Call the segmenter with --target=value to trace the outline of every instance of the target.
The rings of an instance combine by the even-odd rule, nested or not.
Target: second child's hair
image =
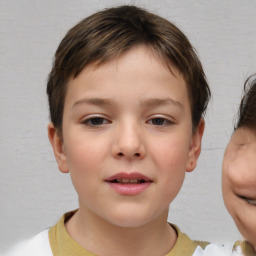
[[[256,75],[249,77],[246,81],[244,85],[244,94],[240,104],[238,116],[238,121],[236,126],[235,129],[242,127],[245,127],[252,128],[256,129]]]
[[[193,129],[195,129],[206,109],[210,96],[210,92],[201,63],[189,41],[183,33],[173,24],[167,20],[135,6],[122,6],[114,8],[106,9],[96,13],[81,21],[68,32],[61,42],[55,54],[53,66],[48,78],[47,91],[49,103],[51,120],[56,128],[61,132],[63,111],[66,92],[69,79],[77,77],[86,66],[93,63],[97,65],[101,65],[112,59],[116,58],[133,47],[143,45],[152,51],[155,55],[161,59],[171,72],[173,67],[177,69],[182,74],[187,86],[187,90],[192,113],[192,117]]]

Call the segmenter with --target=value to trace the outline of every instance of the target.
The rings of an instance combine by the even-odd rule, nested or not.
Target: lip
[[[108,183],[111,188],[116,192],[122,195],[131,196],[139,195],[140,194],[144,191],[151,185],[153,181],[148,177],[139,173],[127,173],[121,172],[123,173],[118,173],[105,179],[105,182]]]

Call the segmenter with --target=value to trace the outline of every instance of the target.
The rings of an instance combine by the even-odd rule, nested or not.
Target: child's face
[[[79,197],[80,212],[88,215],[97,217],[116,225],[126,227],[135,227],[160,218],[167,218],[169,203],[175,198],[183,183],[185,171],[193,171],[200,152],[200,148],[204,125],[202,120],[196,132],[192,134],[191,110],[185,83],[181,75],[173,68],[175,76],[155,57],[145,47],[137,47],[127,52],[116,60],[112,60],[99,67],[90,65],[83,70],[77,78],[70,80],[65,100],[62,131],[63,142],[58,136],[53,126],[49,125],[49,136],[53,146],[59,167],[62,172],[70,172],[73,183]]]
[[[223,194],[225,203],[227,208],[234,220],[238,228],[243,236],[256,247],[256,130],[243,127],[237,129],[232,136],[225,153],[223,163]]]

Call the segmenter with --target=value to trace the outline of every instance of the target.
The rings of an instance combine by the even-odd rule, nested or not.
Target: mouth
[[[114,183],[125,184],[139,184],[147,182],[149,182],[143,179],[127,179],[117,178],[119,179],[115,179],[108,182]]]
[[[153,182],[150,178],[146,176],[139,173],[118,173],[110,177],[105,180],[107,182],[121,184],[140,184],[148,182]]]
[[[255,205],[256,207],[256,199],[253,199],[242,196],[239,196],[239,198],[240,198],[248,203],[252,205]]]
[[[138,195],[145,191],[153,182],[153,180],[146,176],[139,173],[118,173],[104,180],[110,185],[111,188],[119,194],[129,196]]]

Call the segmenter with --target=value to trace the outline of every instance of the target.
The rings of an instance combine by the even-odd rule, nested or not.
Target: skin
[[[256,250],[256,194],[256,163],[255,159],[256,151],[256,133],[255,129],[245,127],[241,127],[236,130],[232,136],[230,141],[226,149],[223,162],[223,179],[222,184],[224,201],[227,208],[243,237],[253,245]]]
[[[201,150],[201,141],[204,129],[203,119],[194,133],[192,133],[191,111],[185,82],[181,74],[173,68],[173,74],[166,68],[164,64],[145,47],[141,46],[132,49],[115,59],[108,62],[98,67],[92,64],[86,67],[76,78],[69,81],[64,108],[62,138],[51,123],[48,128],[49,138],[51,142],[60,171],[64,173],[70,172],[71,178],[79,198],[79,210],[66,224],[67,231],[78,243],[88,250],[100,255],[164,255],[169,252],[176,242],[176,232],[167,222],[169,205],[176,196],[183,183],[185,172],[189,172],[194,169]],[[151,181],[149,186],[140,193],[133,195],[125,195],[115,192],[106,179],[121,172],[126,173],[139,173],[148,177]]]

